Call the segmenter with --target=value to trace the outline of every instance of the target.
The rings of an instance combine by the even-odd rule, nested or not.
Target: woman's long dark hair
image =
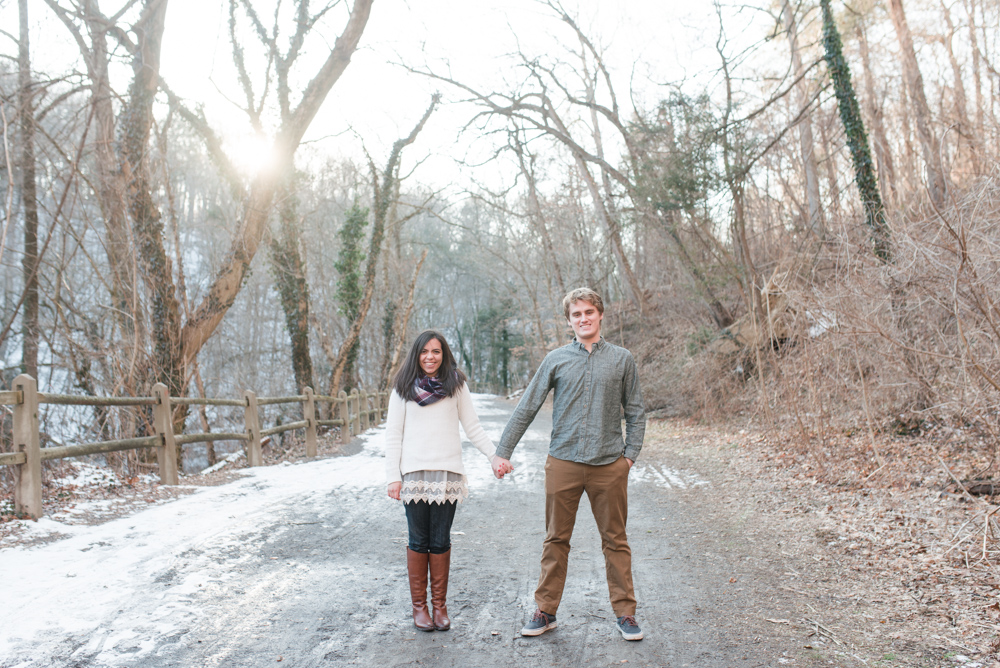
[[[453,396],[461,387],[466,380],[464,373],[458,369],[456,361],[445,338],[439,332],[432,330],[426,330],[417,336],[402,366],[394,378],[393,386],[399,396],[406,401],[414,401],[417,399],[414,386],[416,379],[425,375],[420,365],[420,354],[428,342],[435,339],[439,341],[442,352],[442,361],[436,377],[442,382],[445,393],[448,397]]]

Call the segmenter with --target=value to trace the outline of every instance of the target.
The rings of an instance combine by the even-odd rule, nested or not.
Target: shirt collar
[[[595,351],[599,349],[604,346],[606,342],[603,334],[599,339],[592,344],[593,347],[591,352]],[[573,344],[577,350],[582,350],[586,352],[585,347],[575,336],[572,341]]]

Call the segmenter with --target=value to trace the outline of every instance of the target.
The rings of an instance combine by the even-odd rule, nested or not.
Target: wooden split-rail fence
[[[315,394],[308,386],[300,396],[258,397],[253,391],[245,390],[242,399],[171,397],[166,386],[160,383],[153,387],[153,397],[105,397],[38,393],[36,380],[29,375],[20,375],[14,381],[12,390],[0,392],[0,405],[13,406],[13,422],[12,426],[13,452],[0,454],[0,465],[14,466],[14,512],[36,519],[42,516],[42,461],[151,447],[155,448],[161,484],[178,485],[177,445],[221,441],[243,441],[248,466],[262,465],[262,439],[291,430],[305,430],[306,457],[317,456],[318,427],[340,427],[341,442],[382,422],[385,416],[388,394],[384,392],[369,393],[355,389],[349,394],[342,390],[337,397]],[[83,406],[152,406],[155,433],[151,436],[40,448],[39,408],[40,404],[53,404]],[[174,407],[179,405],[199,405],[244,407],[245,432],[174,434],[172,416]],[[259,408],[264,405],[302,403],[303,420],[261,429]],[[317,403],[330,405],[335,419],[317,419]]]

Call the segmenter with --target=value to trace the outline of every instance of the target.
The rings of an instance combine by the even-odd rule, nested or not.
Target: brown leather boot
[[[417,629],[424,631],[433,631],[435,627],[429,612],[427,604],[428,564],[428,554],[416,552],[407,548],[407,564],[411,597],[413,621]]]
[[[433,608],[433,623],[435,630],[444,631],[450,629],[450,621],[447,611],[446,604],[450,564],[450,549],[442,554],[429,554],[431,600]]]

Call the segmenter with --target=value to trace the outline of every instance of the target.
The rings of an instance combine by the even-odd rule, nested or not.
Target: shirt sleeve
[[[638,458],[643,444],[646,421],[644,406],[636,365],[632,355],[628,354],[625,365],[625,372],[622,387],[622,402],[626,424],[626,431],[624,456],[634,461]]]
[[[466,435],[473,445],[489,459],[493,457],[495,450],[493,442],[482,427],[475,411],[470,391],[467,384],[463,383],[458,396],[458,412],[459,418]]]
[[[402,481],[401,468],[402,441],[405,413],[405,401],[393,390],[390,395],[388,404],[384,440],[385,466],[387,484]]]
[[[552,386],[555,366],[547,356],[539,367],[517,405],[502,434],[496,454],[502,458],[509,459],[516,446],[528,428],[543,404]]]

